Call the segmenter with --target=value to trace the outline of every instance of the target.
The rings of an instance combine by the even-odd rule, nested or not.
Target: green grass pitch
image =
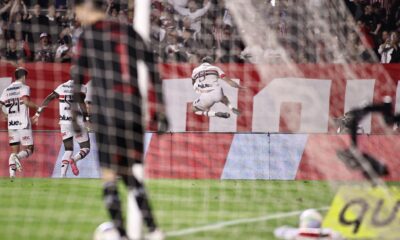
[[[327,182],[317,181],[268,181],[198,180],[149,180],[147,184],[155,214],[162,229],[169,235],[167,239],[209,239],[213,240],[232,239],[272,239],[274,227],[284,225],[296,225],[298,217],[296,211],[308,208],[317,208],[329,205],[334,195],[334,191]],[[99,224],[108,220],[101,197],[101,181],[97,179],[16,179],[13,183],[8,179],[0,179],[0,239],[27,240],[37,240],[56,239],[60,240],[75,239],[87,240],[92,238],[93,231]],[[126,189],[121,185],[122,201],[126,203]],[[283,213],[293,213],[288,216],[279,216]]]

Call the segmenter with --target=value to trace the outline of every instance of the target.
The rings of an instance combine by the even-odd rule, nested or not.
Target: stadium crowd
[[[272,30],[277,38],[282,50],[267,44],[261,48],[246,46],[240,35],[232,15],[225,5],[225,0],[152,0],[151,17],[151,41],[161,62],[170,63],[181,62],[198,63],[203,56],[211,56],[219,63],[279,63],[286,53],[295,63],[325,63],[369,62],[394,63],[400,62],[400,45],[399,41],[400,23],[400,0],[379,1],[367,0],[344,0],[356,23],[357,29],[340,28],[337,39],[328,42],[314,30],[299,31],[299,23],[309,26],[314,19],[308,19],[298,13],[304,1],[288,0],[281,0],[274,6],[268,1],[262,1],[267,27]],[[24,62],[38,61],[47,62],[70,62],[74,51],[74,47],[82,29],[72,12],[67,0],[38,1],[34,4],[25,0],[2,0],[0,4],[0,61],[17,65]],[[126,4],[117,4],[112,0],[106,0],[103,8],[110,17],[123,22],[132,23],[133,9]],[[331,49],[330,45],[337,45],[336,51]],[[313,15],[304,11],[302,15]]]

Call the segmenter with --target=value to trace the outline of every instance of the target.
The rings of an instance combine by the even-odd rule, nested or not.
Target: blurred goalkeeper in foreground
[[[123,239],[128,239],[122,216],[121,203],[117,188],[117,176],[121,178],[129,190],[129,194],[133,194],[149,232],[146,239],[164,239],[163,234],[157,227],[149,202],[143,180],[143,151],[144,129],[142,122],[142,98],[139,90],[137,61],[141,60],[147,65],[157,98],[156,113],[160,131],[167,131],[168,123],[165,116],[161,83],[159,75],[153,55],[149,50],[140,36],[135,32],[131,26],[108,20],[105,13],[102,9],[103,1],[99,0],[75,0],[74,9],[78,20],[84,25],[84,30],[77,45],[77,53],[74,60],[75,67],[73,77],[75,81],[74,97],[78,97],[87,69],[91,78],[92,90],[92,106],[91,113],[92,127],[96,134],[100,164],[104,183],[104,198],[105,204],[115,226]],[[77,110],[77,105],[73,104],[73,109]],[[76,113],[74,117],[75,122],[78,111],[73,111]]]

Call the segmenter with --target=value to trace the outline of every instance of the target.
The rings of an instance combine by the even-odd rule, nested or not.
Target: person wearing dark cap
[[[103,9],[103,1],[96,0],[74,1],[74,9],[77,18],[85,28],[77,44],[76,55],[73,61],[75,68],[73,76],[74,82],[74,99],[78,99],[81,87],[84,83],[87,70],[90,76],[92,93],[91,116],[91,126],[96,134],[99,160],[104,184],[103,193],[105,204],[114,225],[123,239],[128,238],[122,215],[121,201],[117,186],[119,176],[128,188],[128,195],[134,198],[149,232],[145,239],[159,240],[164,239],[164,235],[156,223],[145,186],[143,175],[143,159],[144,127],[142,123],[142,98],[139,88],[137,65],[137,61],[142,60],[147,66],[156,97],[156,118],[160,131],[167,131],[168,125],[163,98],[161,81],[155,60],[152,52],[132,26],[108,19]],[[76,113],[72,117],[75,122],[79,113],[77,104],[74,100],[72,107]],[[128,208],[130,215],[134,210]],[[132,225],[126,227],[132,230]],[[75,129],[79,131],[79,126]]]
[[[16,177],[16,171],[22,172],[22,167],[21,160],[26,158],[33,154],[34,150],[34,145],[33,141],[31,123],[29,115],[29,109],[35,110],[38,108],[36,104],[30,101],[30,87],[26,84],[26,80],[28,73],[25,68],[20,67],[15,70],[15,81],[4,89],[0,97],[0,109],[4,106],[6,110],[3,114],[5,113],[8,124],[9,143],[12,151],[9,158],[9,172],[11,180]]]

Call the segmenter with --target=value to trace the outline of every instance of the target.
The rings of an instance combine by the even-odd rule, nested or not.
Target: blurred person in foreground
[[[143,177],[143,153],[144,131],[142,109],[142,97],[139,89],[137,61],[142,60],[147,65],[156,97],[156,119],[159,124],[159,131],[166,131],[168,127],[163,100],[161,81],[152,52],[147,46],[142,38],[133,30],[132,26],[108,19],[103,9],[103,1],[97,0],[76,0],[74,6],[77,19],[83,25],[83,32],[78,41],[74,62],[73,78],[75,83],[74,88],[74,99],[79,99],[81,87],[84,83],[86,71],[90,74],[92,93],[91,117],[92,127],[96,134],[99,158],[103,182],[103,195],[105,204],[114,225],[122,239],[128,239],[124,223],[120,198],[117,185],[118,177],[122,179],[128,190],[128,194],[132,194],[137,204],[148,230],[147,239],[164,239],[164,234],[158,227],[151,208]],[[76,120],[79,113],[76,101],[72,104],[73,112],[73,123],[77,132],[79,129]]]

